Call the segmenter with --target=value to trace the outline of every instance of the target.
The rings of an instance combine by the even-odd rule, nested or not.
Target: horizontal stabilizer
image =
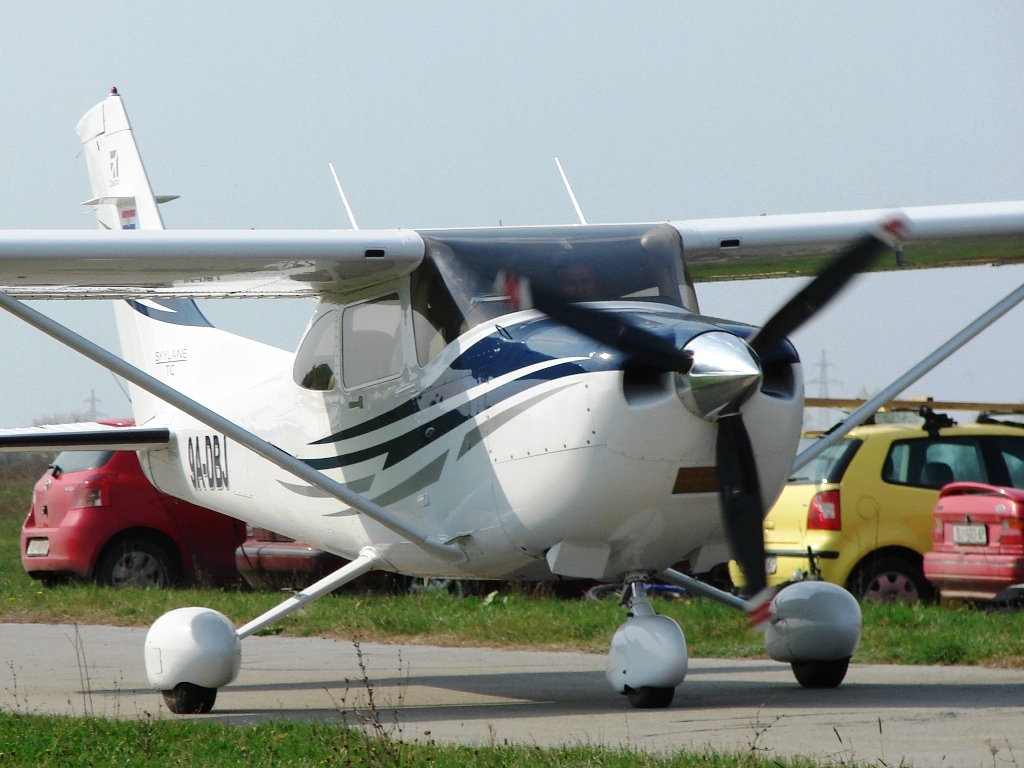
[[[90,199],[81,203],[84,206],[94,206],[98,205],[109,204],[117,206],[134,204],[135,196],[104,196]],[[178,195],[158,195],[154,197],[158,204],[169,202],[181,197]]]
[[[86,450],[136,450],[166,446],[172,437],[168,428],[116,427],[89,422],[14,429],[0,429],[0,452]]]

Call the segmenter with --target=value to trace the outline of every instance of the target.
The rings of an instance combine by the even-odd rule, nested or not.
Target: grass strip
[[[455,646],[467,645],[604,652],[625,614],[615,601],[589,602],[537,597],[514,591],[492,597],[456,599],[440,592],[397,595],[332,594],[281,620],[270,632],[277,634]],[[216,609],[240,625],[281,602],[282,594],[205,589],[159,590],[113,590],[88,584],[71,584],[46,590],[24,573],[19,556],[19,530],[29,502],[30,483],[0,483],[0,622],[104,624],[147,627],[166,610],[196,604]],[[855,662],[923,664],[982,664],[991,666],[1024,667],[1024,613],[997,614],[966,608],[863,604],[864,630]],[[699,599],[688,602],[655,601],[656,610],[676,619],[684,629],[692,657],[764,658],[762,638],[747,631],[743,615],[723,606]]]
[[[420,741],[400,741],[387,735],[377,736],[326,722],[273,722],[245,727],[186,720],[117,720],[0,714],[0,763],[7,768],[22,766],[89,766],[216,765],[220,768],[267,766],[406,766],[410,768],[480,767],[529,768],[600,766],[604,768],[685,768],[693,765],[720,768],[802,767],[819,764],[805,759],[767,759],[754,754],[726,754],[710,751],[655,754],[628,749],[581,745],[545,749],[534,746],[498,744],[480,747],[439,745],[426,736]]]

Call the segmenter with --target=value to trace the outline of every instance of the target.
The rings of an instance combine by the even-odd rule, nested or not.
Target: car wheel
[[[617,600],[621,599],[622,593],[622,584],[598,584],[588,589],[586,593],[586,600],[598,602],[605,599],[613,598]]]
[[[148,538],[131,537],[122,540],[109,547],[97,564],[95,575],[97,583],[107,586],[118,587],[153,588],[167,588],[176,585],[180,579],[175,559],[163,546]]]
[[[900,602],[909,605],[931,601],[933,592],[931,585],[925,578],[920,568],[907,560],[896,556],[885,556],[870,559],[860,566],[846,587],[859,599],[871,602]]]
[[[68,583],[70,579],[66,574],[44,572],[44,573],[32,576],[36,578],[44,588],[53,588]]]

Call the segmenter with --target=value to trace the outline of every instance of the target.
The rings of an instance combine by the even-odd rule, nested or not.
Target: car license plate
[[[765,561],[765,571],[766,575],[772,575],[776,573],[777,567],[777,560],[776,556],[766,556]]]
[[[952,527],[953,541],[956,544],[969,545],[987,545],[988,541],[987,528],[986,524],[954,524]]]
[[[49,549],[49,542],[48,538],[35,538],[28,541],[27,550],[27,556],[31,557],[42,556],[47,556]]]

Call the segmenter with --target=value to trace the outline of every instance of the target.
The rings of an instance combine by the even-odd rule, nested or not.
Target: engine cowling
[[[772,601],[772,617],[765,628],[765,643],[768,656],[782,662],[830,661],[850,658],[858,647],[862,626],[862,618],[858,602],[848,591],[837,585],[821,581],[806,581],[792,585],[782,590]]]

